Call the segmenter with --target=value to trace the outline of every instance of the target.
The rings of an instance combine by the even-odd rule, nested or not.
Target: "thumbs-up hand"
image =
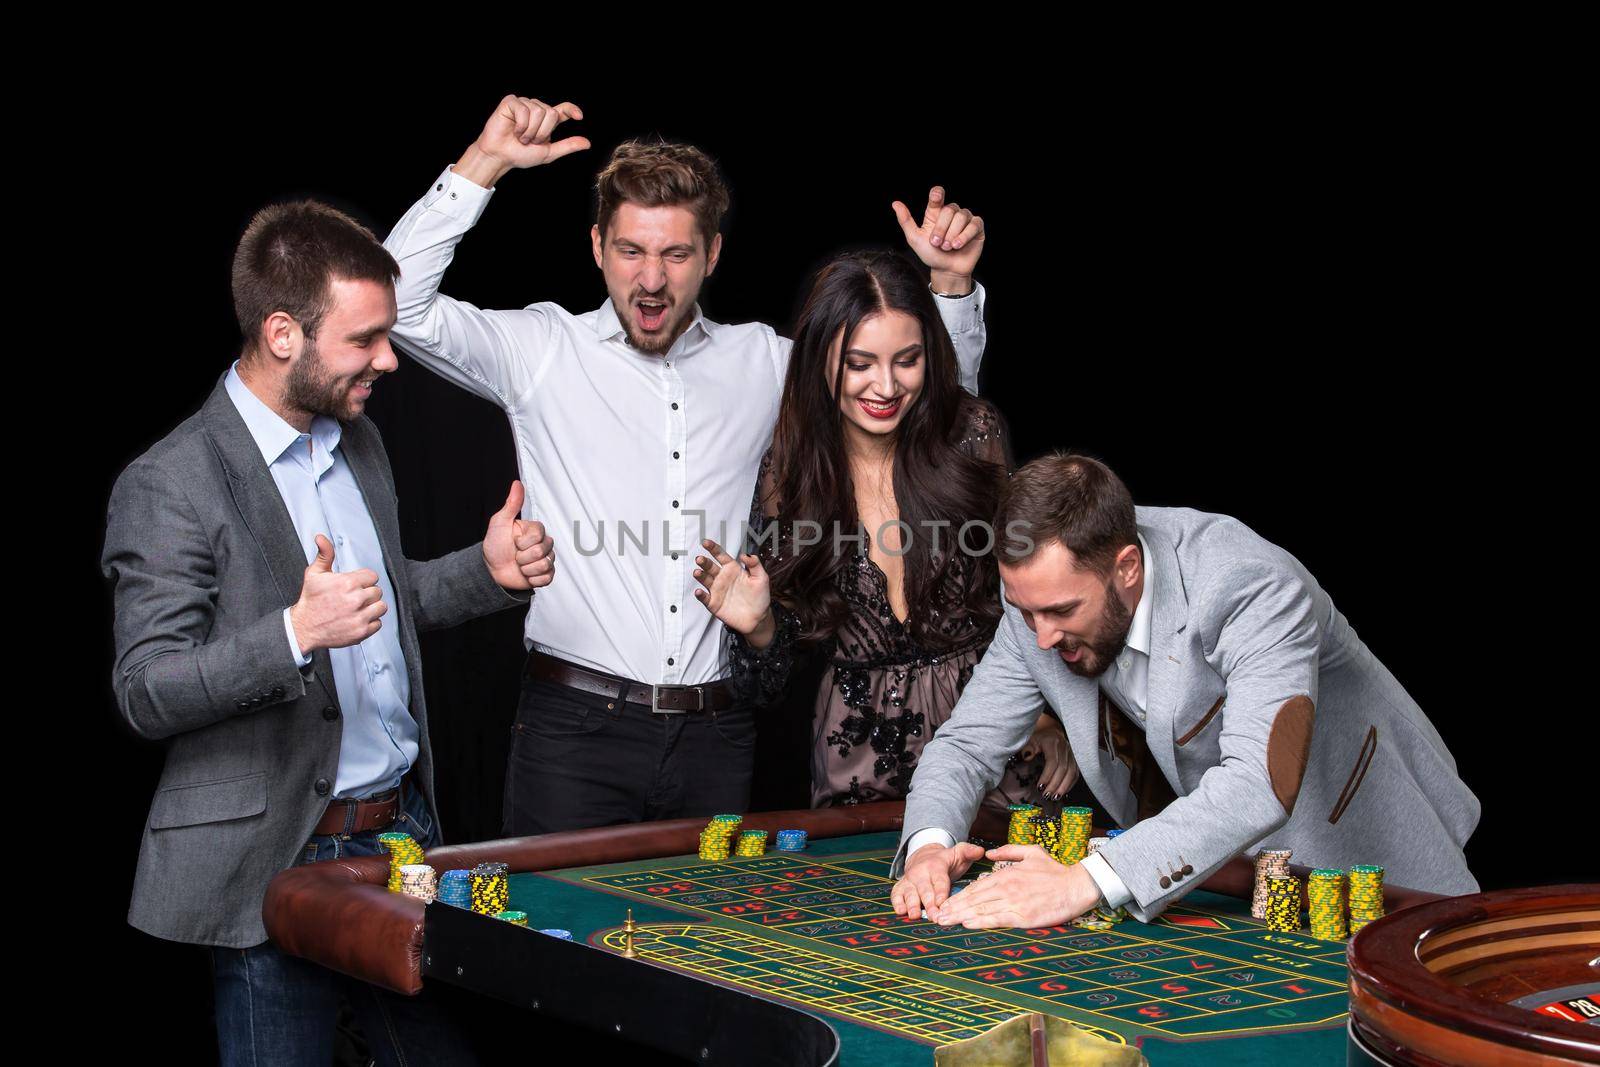
[[[982,219],[967,209],[946,201],[944,187],[935,185],[930,191],[921,224],[917,223],[904,203],[896,201],[891,205],[909,246],[934,275],[935,289],[947,293],[963,293],[971,291],[971,276],[982,253],[985,239],[985,227]]]
[[[495,581],[505,589],[516,591],[537,589],[549,584],[553,578],[555,562],[553,542],[541,522],[518,518],[524,499],[524,491],[520,481],[513,481],[504,506],[491,518],[483,543],[483,553],[486,565]]]
[[[388,610],[382,599],[376,572],[365,568],[345,573],[333,570],[335,555],[334,546],[324,534],[316,535],[317,555],[305,570],[300,597],[290,610],[290,621],[303,656],[318,650],[352,646],[375,634],[381,627],[381,618]]]

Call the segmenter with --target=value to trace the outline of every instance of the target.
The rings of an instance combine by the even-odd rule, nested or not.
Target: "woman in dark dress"
[[[954,351],[926,282],[907,260],[889,253],[860,253],[836,259],[819,272],[798,324],[773,443],[763,460],[749,524],[758,550],[735,559],[713,540],[697,560],[698,597],[728,628],[733,677],[747,695],[765,703],[783,690],[797,647],[820,647],[830,659],[813,716],[812,803],[815,807],[904,797],[922,747],[946,720],[992,637],[1001,613],[998,575],[987,530],[999,486],[1012,466],[1003,422],[994,407],[960,388]],[[988,804],[1031,802],[1053,809],[1071,777],[1071,758],[1061,726],[1042,706],[1032,739],[1012,760]]]

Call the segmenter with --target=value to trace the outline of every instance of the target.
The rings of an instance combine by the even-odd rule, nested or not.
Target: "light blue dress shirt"
[[[390,609],[377,633],[356,645],[328,650],[342,714],[342,741],[334,797],[362,797],[393,788],[418,757],[420,732],[409,711],[409,676],[400,643],[395,594],[384,561],[377,532],[358,483],[338,447],[342,430],[336,419],[317,415],[308,434],[296,430],[250,391],[238,376],[236,362],[225,379],[225,387],[263,456],[289,514],[309,564],[316,557],[316,534],[325,534],[334,546],[334,571],[346,572],[367,568],[376,572],[383,601]],[[302,668],[310,663],[310,657],[302,655],[286,610],[283,617],[291,653]]]

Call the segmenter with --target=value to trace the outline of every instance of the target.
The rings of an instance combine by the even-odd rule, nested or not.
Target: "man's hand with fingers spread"
[[[976,880],[932,918],[942,925],[962,925],[970,929],[1043,927],[1065,923],[1092,909],[1100,899],[1099,887],[1081,864],[1060,865],[1040,846],[1007,845],[987,852],[988,859],[1010,864]]]
[[[315,540],[318,550],[317,555],[305,570],[300,597],[290,609],[290,622],[302,654],[308,656],[316,650],[347,647],[356,644],[378,632],[387,607],[383,602],[377,572],[364,568],[346,573],[333,570],[335,554],[333,545],[325,535],[317,534]]]
[[[510,170],[539,166],[590,147],[590,142],[581,135],[552,142],[550,137],[561,122],[583,119],[583,111],[570,101],[552,106],[533,98],[508,95],[502,99],[477,139],[453,168],[456,173],[484,188],[491,188]]]
[[[895,885],[891,897],[897,916],[919,919],[925,910],[930,918],[935,918],[950,896],[951,884],[985,853],[979,845],[962,842],[947,848],[936,843],[924,845],[908,857],[904,875]]]

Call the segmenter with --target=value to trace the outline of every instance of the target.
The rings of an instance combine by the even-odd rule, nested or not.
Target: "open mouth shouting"
[[[897,415],[903,402],[903,398],[897,398],[891,401],[880,401],[862,397],[857,401],[862,410],[871,418],[881,420],[891,419]]]
[[[659,331],[664,324],[669,303],[665,298],[649,297],[640,297],[634,301],[637,323],[641,331],[651,333]]]

